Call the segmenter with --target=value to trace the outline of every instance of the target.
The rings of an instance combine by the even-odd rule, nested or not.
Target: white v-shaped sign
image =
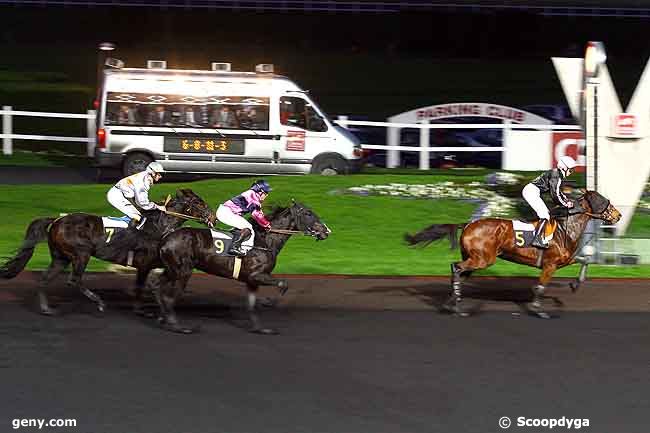
[[[637,116],[640,138],[614,138],[612,132],[612,125],[615,115],[622,113],[621,105],[606,64],[602,67],[599,75],[600,83],[598,91],[598,161],[597,182],[599,192],[609,199],[623,215],[616,228],[618,234],[623,234],[629,225],[650,173],[650,60],[647,64],[626,111]],[[553,62],[569,105],[575,118],[580,119],[580,101],[583,84],[583,58],[552,58]]]

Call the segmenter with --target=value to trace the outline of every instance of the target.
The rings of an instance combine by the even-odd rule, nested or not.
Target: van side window
[[[223,96],[195,97],[190,95],[182,95],[139,93],[125,93],[111,92],[107,95],[105,125],[198,128],[238,129],[269,130],[269,97],[262,97]]]
[[[320,116],[309,102],[302,98],[296,97],[280,97],[280,121],[282,125],[298,127],[309,131],[322,132],[327,131],[327,125],[322,117]]]

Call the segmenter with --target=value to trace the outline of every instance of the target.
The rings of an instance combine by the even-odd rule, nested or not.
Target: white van
[[[187,173],[284,174],[318,173],[323,174],[346,174],[360,171],[362,150],[357,138],[345,129],[335,124],[321,111],[308,94],[287,78],[272,73],[272,65],[258,65],[255,72],[231,72],[228,63],[214,63],[211,71],[165,69],[164,61],[148,61],[149,68],[108,68],[104,70],[98,110],[97,141],[95,160],[97,166],[120,168],[125,176],[140,171],[152,160],[160,162],[167,171]]]

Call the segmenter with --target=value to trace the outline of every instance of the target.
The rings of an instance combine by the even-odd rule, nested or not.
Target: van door
[[[316,110],[312,103],[303,97],[299,96],[282,96],[279,100],[280,136],[275,145],[275,156],[279,172],[288,173],[310,173],[312,159],[321,153],[334,150],[332,135],[326,121]]]

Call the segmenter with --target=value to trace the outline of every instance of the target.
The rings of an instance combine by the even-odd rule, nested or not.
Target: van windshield
[[[280,98],[280,124],[287,126],[295,126],[309,131],[322,132],[327,131],[327,125],[322,116],[317,112],[309,101],[299,97],[286,97],[284,96]]]
[[[198,98],[191,96],[162,94],[109,92],[107,96],[105,125],[204,128],[269,130],[269,98],[261,97],[219,96]]]

